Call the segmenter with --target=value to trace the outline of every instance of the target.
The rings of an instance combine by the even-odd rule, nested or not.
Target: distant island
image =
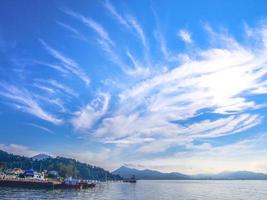
[[[188,175],[176,172],[168,173],[164,173],[157,171],[148,169],[142,170],[131,168],[124,166],[123,166],[118,169],[112,172],[113,174],[117,174],[123,177],[124,178],[128,178],[132,176],[133,175],[135,175],[137,179],[142,180],[267,180],[267,174],[247,171],[221,172],[223,173],[213,174],[206,174]]]
[[[118,175],[113,174],[107,171],[102,168],[94,166],[84,163],[82,163],[73,159],[68,158],[60,157],[53,158],[49,156],[44,154],[40,154],[35,156],[31,158],[10,154],[1,150],[0,151],[0,172],[5,171],[9,169],[19,168],[23,170],[33,169],[39,172],[44,171],[50,171],[55,172],[61,177],[65,178],[70,177],[83,179],[90,180],[97,180],[102,181],[111,180],[109,181],[121,180],[122,178]]]

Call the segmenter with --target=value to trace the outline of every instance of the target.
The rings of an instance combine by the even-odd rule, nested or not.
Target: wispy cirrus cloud
[[[48,133],[55,133],[53,131],[43,126],[38,125],[33,123],[25,123],[26,125],[31,126],[44,131]]]
[[[147,77],[146,76],[151,73],[148,67],[143,67],[140,63],[137,67],[137,63],[133,56],[129,56],[129,52],[127,55],[121,55],[117,53],[117,46],[114,42],[109,35],[108,31],[100,24],[94,20],[88,17],[82,15],[71,10],[65,9],[64,8],[63,12],[75,18],[80,21],[88,27],[96,32],[98,36],[96,40],[100,46],[103,51],[107,54],[111,62],[120,67],[123,72],[128,75],[136,77],[141,76]],[[128,25],[128,26],[133,28],[136,32],[146,49],[149,48],[148,47],[144,33],[141,27],[133,17],[129,17],[129,22],[132,26]],[[115,15],[116,19],[120,21],[121,23],[128,24],[127,20],[118,14],[117,12],[110,2],[106,1],[104,5],[105,5],[112,15]],[[127,63],[123,57],[128,56],[133,65]]]
[[[44,120],[52,123],[58,125],[63,123],[63,120],[48,112],[43,109],[36,99],[34,99],[34,98],[29,91],[23,88],[19,88],[13,85],[3,83],[0,84],[1,88],[0,95],[3,97],[9,100],[9,102],[8,103],[17,109],[32,115]]]
[[[126,54],[132,63],[133,65],[133,69],[128,69],[126,73],[130,75],[137,76],[147,77],[149,76],[151,72],[149,68],[142,65],[132,54],[128,49],[126,52]]]
[[[85,24],[86,26],[95,31],[101,40],[106,42],[113,47],[114,43],[111,39],[108,32],[98,23],[92,19],[88,17],[86,17],[80,14],[68,9],[63,9],[63,12],[79,20]]]
[[[153,120],[146,117],[129,116],[128,118],[122,116],[110,119],[105,119],[103,122],[103,126],[94,133],[101,137],[106,138],[105,142],[115,144],[127,144],[129,145],[134,144],[141,145],[136,149],[140,153],[149,153],[164,152],[169,148],[175,146],[183,146],[197,139],[212,138],[220,137],[242,132],[261,123],[261,117],[257,115],[253,115],[243,114],[244,115],[239,115],[221,118],[213,121],[209,120],[200,121],[187,126],[165,121],[165,118],[155,117]],[[125,130],[129,130],[126,133]]]
[[[107,1],[104,1],[104,5],[105,7],[118,22],[126,28],[129,29],[130,27],[130,26],[127,20],[122,15],[118,13],[116,9],[111,3],[109,0],[105,0]]]
[[[80,95],[78,94],[74,91],[74,90],[69,87],[58,82],[54,80],[48,80],[48,84],[49,83],[58,89],[62,90],[63,92],[70,95],[74,97],[78,97]]]
[[[128,73],[128,67],[125,63],[121,57],[121,56],[116,53],[115,45],[114,41],[110,38],[109,34],[104,28],[104,27],[92,19],[84,16],[80,14],[68,9],[64,9],[63,12],[68,15],[78,20],[89,28],[95,31],[96,34],[97,32],[98,38],[97,36],[96,40],[101,48],[106,54],[111,62],[112,62],[121,68],[123,72]]]
[[[179,30],[177,34],[181,39],[182,40],[186,43],[192,43],[193,41],[191,37],[191,34],[187,31],[183,29],[181,30]]]
[[[131,33],[138,37],[138,38],[142,44],[143,52],[144,52],[144,56],[142,59],[144,63],[144,64],[137,67],[135,63],[133,63],[135,68],[134,69],[130,69],[124,70],[128,75],[132,75],[136,77],[140,76],[140,75],[144,74],[144,77],[147,77],[151,72],[149,68],[151,67],[151,60],[149,57],[149,45],[143,29],[139,23],[132,15],[128,14],[125,16],[121,15],[111,3],[109,0],[106,0],[104,4],[105,7],[114,18],[120,24],[124,27]],[[129,51],[127,51],[127,56],[131,59],[129,60],[133,61],[132,56],[129,56]]]
[[[104,93],[100,92],[96,97],[95,99],[94,99],[88,104],[80,110],[74,113],[75,116],[71,119],[71,122],[75,129],[78,130],[83,130],[81,131],[87,130],[87,131],[91,129],[96,122],[104,115],[105,115],[108,109],[109,104],[110,100],[110,96],[108,93]]]
[[[34,83],[33,86],[39,89],[44,91],[45,92],[52,94],[56,93],[55,92],[55,90],[53,88],[42,85],[38,83]]]
[[[231,135],[245,131],[255,126],[259,125],[262,121],[260,116],[256,115],[252,115],[244,114],[245,115],[232,116],[212,121],[209,120],[201,121],[192,125],[183,127],[184,126],[177,127],[176,125],[176,129],[165,127],[169,134],[164,136],[160,137],[161,139],[156,140],[141,147],[136,151],[143,153],[152,153],[163,152],[167,150],[168,148],[177,146],[186,146],[196,140],[208,138],[213,138]],[[159,132],[163,132],[163,128],[162,130],[158,130]]]
[[[73,34],[74,37],[83,41],[87,41],[87,39],[85,35],[83,34],[77,29],[68,24],[58,21],[56,21],[57,24],[66,30]]]
[[[60,64],[55,64],[47,62],[39,61],[36,60],[32,62],[34,63],[34,64],[42,66],[48,67],[61,73],[60,74],[60,75],[65,76],[67,76],[69,72],[65,67]]]
[[[111,115],[105,117],[95,130],[94,136],[106,143],[112,144],[144,154],[163,152],[172,147],[186,145],[200,139],[209,139],[240,133],[258,125],[262,122],[262,116],[257,114],[250,114],[250,111],[260,109],[263,105],[250,98],[257,90],[262,85],[265,89],[267,71],[266,48],[266,43],[259,44],[257,50],[253,45],[253,50],[248,46],[243,46],[235,40],[224,35],[220,37],[216,36],[217,40],[223,39],[224,46],[217,48],[213,47],[203,50],[199,50],[197,55],[187,60],[173,69],[140,82],[130,88],[123,91],[119,94],[120,100],[116,108]],[[181,125],[178,121],[185,121],[208,113],[213,113],[217,115],[217,119],[213,120],[199,120],[189,125]],[[265,34],[259,34],[265,42]],[[261,33],[267,31],[261,29]],[[265,90],[261,89],[262,95]]]
[[[164,62],[177,62],[182,60],[180,56],[176,53],[172,52],[168,49],[166,40],[163,35],[158,29],[154,34],[155,38],[159,44],[159,47],[164,57]]]
[[[61,62],[61,67],[59,68],[62,68],[75,75],[83,81],[84,81],[85,84],[88,85],[90,84],[90,79],[85,73],[79,66],[75,61],[68,57],[67,57],[60,52],[50,46],[45,42],[42,40],[40,40],[41,44],[43,45],[50,55],[54,57],[56,59]]]
[[[145,36],[145,34],[142,28],[135,18],[131,16],[127,16],[127,19],[132,28],[135,30],[145,49],[148,50],[149,48],[149,46],[147,40]]]
[[[143,46],[147,51],[149,48],[149,46],[147,40],[145,36],[145,31],[144,33],[143,29],[136,19],[132,16],[128,14],[127,15],[126,17],[120,14],[119,13],[109,0],[106,0],[104,3],[105,8],[107,9],[114,18],[115,19],[122,25],[129,30],[134,30],[140,40],[143,45]]]

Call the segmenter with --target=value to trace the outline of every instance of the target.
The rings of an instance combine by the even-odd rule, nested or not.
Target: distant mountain
[[[121,177],[118,175],[114,175],[107,171],[102,168],[94,166],[84,163],[82,163],[73,159],[61,157],[57,157],[55,158],[49,157],[45,159],[37,160],[39,159],[34,159],[22,156],[14,155],[0,150],[0,172],[10,168],[21,168],[25,170],[32,168],[37,171],[44,170],[50,171],[54,170],[57,171],[60,176],[64,178],[69,177],[79,178],[93,180],[98,180],[102,181],[109,180],[121,180]],[[41,155],[36,158],[43,158]]]
[[[128,178],[133,175],[135,175],[137,179],[146,180],[267,180],[267,174],[247,171],[246,171],[224,172],[216,174],[206,174],[188,175],[176,172],[168,173],[164,173],[157,171],[147,169],[145,170],[140,170],[132,168],[129,168],[125,166],[123,166],[118,169],[112,172],[113,174],[117,174],[124,178]]]
[[[133,175],[135,175],[137,179],[148,180],[181,180],[190,179],[190,177],[186,175],[179,173],[174,172],[172,173],[164,173],[157,171],[147,169],[145,170],[140,170],[132,168],[129,168],[125,166],[123,166],[118,169],[112,172],[113,174],[117,174],[123,177],[124,178],[128,178],[132,176]]]
[[[49,158],[53,158],[51,156],[44,154],[40,154],[33,156],[32,159],[35,160],[39,161],[44,160]]]
[[[236,171],[234,172],[223,172],[218,174],[202,175],[195,175],[191,176],[191,178],[196,179],[202,179],[223,180],[267,180],[267,174],[261,173],[252,172],[248,171]]]

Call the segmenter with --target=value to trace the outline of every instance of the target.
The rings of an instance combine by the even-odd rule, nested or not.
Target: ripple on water
[[[57,200],[66,199],[74,199],[81,200],[85,199],[104,200],[181,200],[249,200],[260,200],[267,199],[267,181],[139,181],[135,184],[118,182],[108,183],[99,183],[95,188],[86,190],[35,190],[27,189],[5,188],[0,188],[0,200],[7,200],[13,199],[18,200],[34,200],[38,199],[43,200],[49,200],[53,199]]]

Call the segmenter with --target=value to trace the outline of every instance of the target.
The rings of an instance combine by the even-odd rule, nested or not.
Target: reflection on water
[[[139,181],[135,184],[118,182],[108,183],[99,183],[95,188],[86,190],[36,190],[24,189],[4,188],[0,188],[0,199],[6,200],[15,199],[19,200],[48,199],[75,199],[79,200],[84,199],[107,200],[111,199],[114,200],[178,200],[244,200],[260,200],[267,199],[267,181]]]

